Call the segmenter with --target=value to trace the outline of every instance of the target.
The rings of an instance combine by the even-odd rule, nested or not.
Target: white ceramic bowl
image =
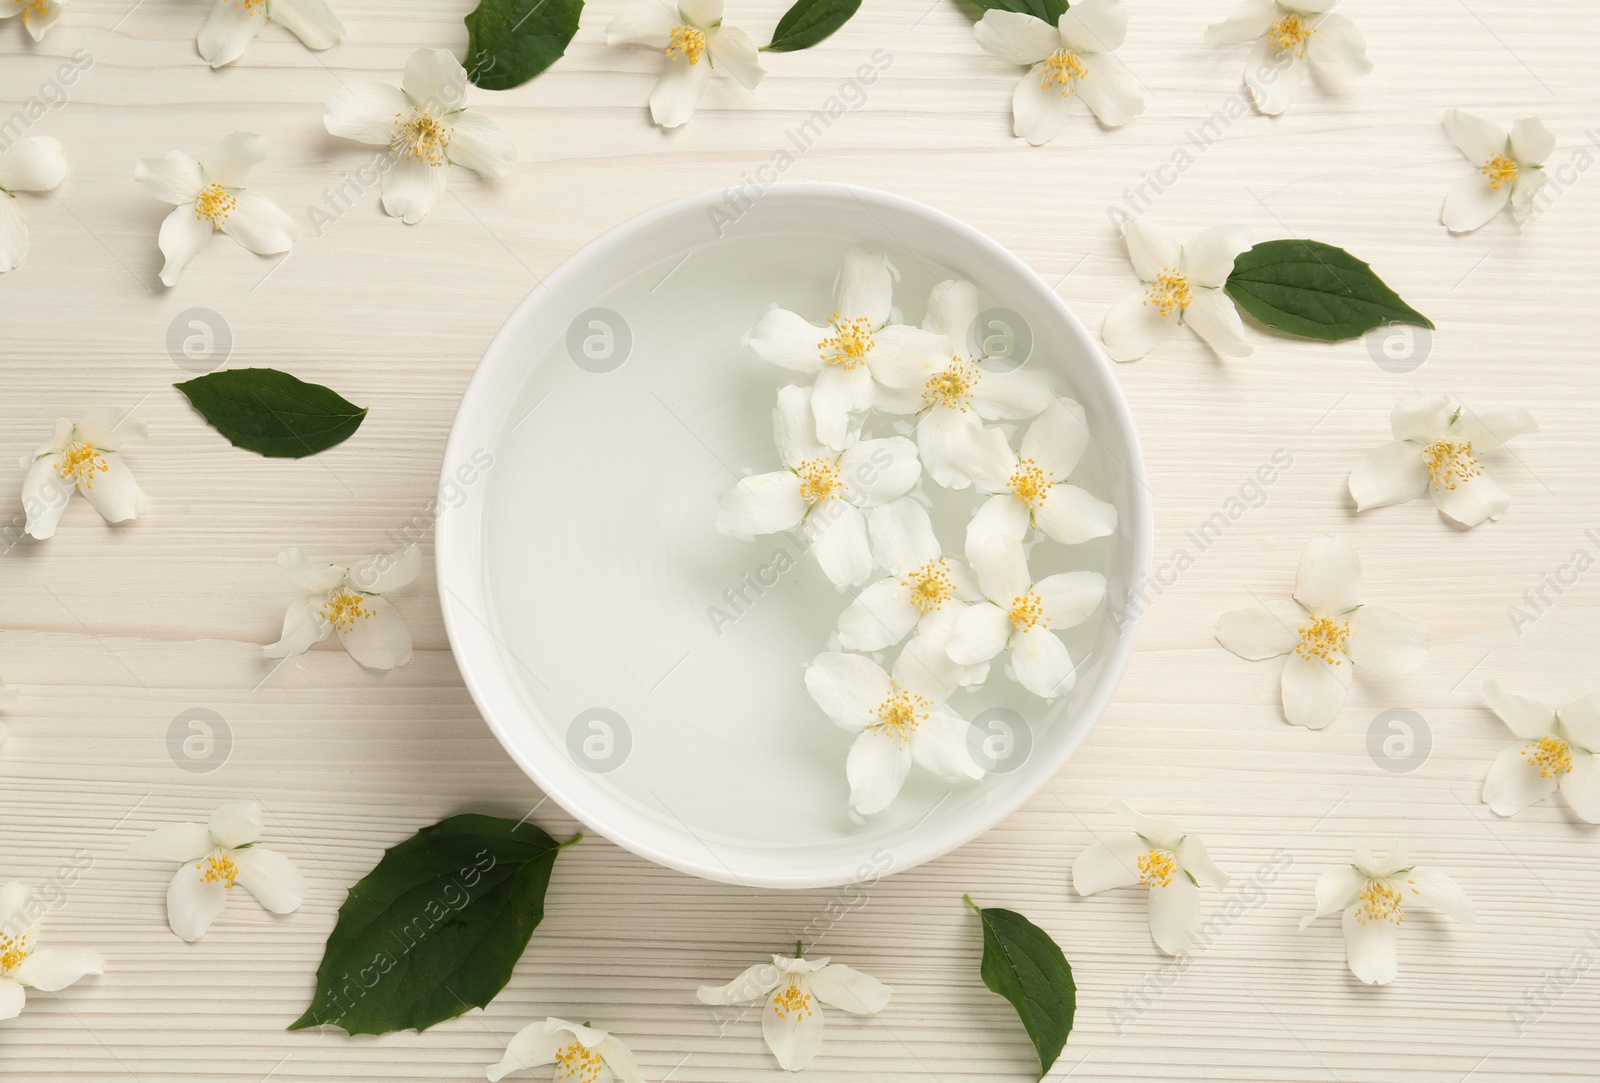
[[[776,389],[797,376],[758,361],[742,341],[761,311],[776,302],[824,322],[839,261],[850,246],[887,250],[902,274],[894,297],[905,323],[920,322],[930,286],[944,277],[972,279],[991,308],[983,327],[1012,334],[1019,361],[1051,367],[1085,408],[1094,439],[1074,479],[1120,509],[1116,535],[1084,546],[1035,548],[1035,573],[1084,567],[1104,572],[1113,605],[1143,578],[1152,549],[1152,520],[1136,428],[1105,357],[1071,312],[1025,264],[985,235],[932,208],[885,192],[834,184],[778,184],[730,203],[722,191],[681,199],[622,224],[583,248],[530,293],[492,342],[462,401],[446,451],[436,555],[443,613],[462,676],[498,740],[536,783],[591,830],[646,858],[711,880],[765,887],[825,887],[912,867],[960,846],[1005,818],[1060,769],[1103,710],[1131,652],[1136,618],[1117,628],[1106,610],[1066,636],[1080,669],[1075,689],[1048,704],[997,675],[951,702],[980,724],[973,737],[995,770],[981,783],[947,784],[916,768],[894,807],[859,824],[847,813],[844,759],[852,736],[832,725],[807,697],[801,678],[847,601],[783,535],[741,542],[714,531],[718,497],[744,473],[777,469],[770,418]],[[945,551],[960,554],[960,522],[943,523]]]

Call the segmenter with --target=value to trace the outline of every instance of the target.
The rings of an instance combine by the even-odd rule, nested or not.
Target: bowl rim
[[[460,524],[462,508],[438,517],[435,533],[435,573],[443,621],[457,668],[483,719],[511,759],[544,792],[584,826],[622,848],[665,867],[713,881],[748,887],[800,889],[839,886],[861,876],[859,857],[811,864],[780,874],[735,871],[691,829],[672,833],[582,779],[588,776],[531,757],[510,734],[510,721],[527,719],[527,707],[503,671],[503,663],[475,626],[498,643],[498,637],[468,606],[467,599],[487,603],[481,553],[468,552],[482,540],[477,530]],[[778,181],[762,187],[760,201],[851,197],[872,213],[875,207],[922,220],[972,247],[1034,289],[1038,300],[1063,322],[1090,363],[1084,378],[1096,380],[1111,413],[1109,429],[1122,437],[1116,452],[1130,478],[1128,507],[1120,509],[1128,526],[1128,571],[1132,585],[1147,581],[1154,547],[1153,508],[1137,425],[1108,358],[1071,309],[1031,266],[987,234],[946,212],[919,201],[879,189],[832,181]],[[626,220],[585,243],[543,278],[509,315],[485,349],[458,404],[441,465],[441,486],[452,479],[452,469],[482,446],[483,426],[475,423],[504,365],[489,363],[510,345],[524,323],[567,284],[635,245],[635,240],[688,213],[707,216],[713,207],[725,205],[725,190],[709,190],[674,199]],[[892,872],[903,871],[955,851],[1005,820],[1057,775],[1097,723],[1125,672],[1143,617],[1143,607],[1131,607],[1105,655],[1101,677],[1079,709],[1080,723],[1028,772],[1039,781],[1003,788],[969,819],[938,833],[910,829],[894,842]],[[663,841],[669,836],[689,844],[675,850]],[[706,850],[706,859],[684,852],[694,847]]]

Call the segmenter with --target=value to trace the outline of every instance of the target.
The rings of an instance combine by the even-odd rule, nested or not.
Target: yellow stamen
[[[213,183],[204,188],[197,197],[195,207],[197,219],[210,221],[216,229],[224,225],[235,208],[238,200],[220,185]]]
[[[20,966],[30,953],[27,934],[12,935],[8,934],[0,934],[0,974],[7,974]]]
[[[341,587],[328,595],[321,609],[322,620],[341,632],[349,632],[354,626],[357,620],[369,619],[373,614],[372,610],[363,605],[364,596],[348,588]]]
[[[1334,667],[1340,666],[1347,651],[1349,621],[1337,621],[1324,617],[1316,617],[1308,624],[1298,629],[1299,641],[1294,651],[1306,660],[1319,659]]]
[[[1522,754],[1528,761],[1530,765],[1538,769],[1542,778],[1556,778],[1572,769],[1573,759],[1569,743],[1558,737],[1550,735],[1525,745]]]
[[[1140,856],[1137,861],[1141,884],[1147,887],[1159,887],[1164,888],[1170,885],[1176,869],[1175,861],[1168,853],[1151,848],[1146,854]]]
[[[704,32],[694,27],[682,25],[672,28],[669,44],[664,51],[669,58],[687,58],[692,67],[696,64],[705,51],[706,45]]]
[[[971,400],[973,391],[982,373],[975,364],[954,358],[951,365],[944,370],[932,376],[926,381],[923,396],[924,402],[930,406],[942,405],[947,408],[965,412]]]
[[[1300,15],[1290,14],[1281,18],[1270,27],[1265,37],[1271,47],[1281,53],[1291,53],[1297,57],[1303,57],[1310,37],[1314,31],[1314,27],[1308,25]]]
[[[1159,314],[1163,317],[1171,315],[1174,311],[1182,312],[1189,306],[1193,299],[1192,289],[1186,275],[1173,268],[1162,269],[1156,280],[1147,287],[1145,305],[1157,305]]]
[[[447,152],[454,130],[434,116],[420,110],[414,110],[409,118],[402,114],[396,114],[397,126],[389,145],[390,152],[398,158],[420,161],[432,167],[440,167],[448,163]]]
[[[1041,62],[1039,71],[1041,88],[1047,90],[1054,88],[1059,90],[1060,95],[1065,98],[1073,92],[1076,82],[1087,77],[1088,71],[1074,52],[1066,49],[1060,49]]]
[[[1358,896],[1360,906],[1357,912],[1357,921],[1363,924],[1386,920],[1397,926],[1402,922],[1405,915],[1402,893],[1385,879],[1368,879]],[[1414,885],[1414,881],[1408,879],[1407,884]],[[1413,885],[1413,894],[1418,893]]]
[[[932,704],[928,699],[902,689],[897,683],[891,682],[891,693],[877,708],[878,721],[874,728],[897,737],[903,741],[908,741],[917,728],[929,715]]]
[[[25,25],[33,15],[44,16],[49,8],[50,0],[17,0],[22,3],[21,14]]]
[[[773,997],[772,1004],[775,1012],[779,1017],[798,1021],[808,1018],[813,1014],[812,997],[791,979],[780,992]]]
[[[830,321],[837,334],[821,341],[818,345],[822,361],[826,364],[836,364],[848,370],[854,369],[863,364],[873,345],[873,334],[870,321],[864,318],[843,319],[835,312]]]
[[[841,486],[837,461],[830,458],[816,458],[803,461],[795,471],[801,480],[800,494],[808,503],[815,504],[834,495]]]
[[[240,870],[233,860],[225,854],[218,853],[210,856],[195,865],[196,869],[202,870],[201,883],[221,883],[226,890],[234,886]]]
[[[601,1077],[604,1064],[599,1054],[575,1040],[558,1050],[555,1056],[556,1065],[555,1080],[559,1083],[596,1083]]]
[[[266,0],[234,0],[246,13],[252,15],[256,14],[264,9],[266,5]]]
[[[954,595],[954,585],[948,573],[946,562],[942,559],[931,561],[910,573],[902,582],[909,589],[911,602],[923,613],[937,610]]]
[[[1440,440],[1428,446],[1425,451],[1427,469],[1435,490],[1453,490],[1469,479],[1482,474],[1481,467],[1473,455],[1471,442],[1455,442],[1447,440]]]
[[[1039,595],[1031,592],[1025,595],[1014,598],[1008,616],[1017,630],[1026,631],[1036,627],[1049,628],[1049,618],[1044,614],[1042,600]]]
[[[1038,509],[1049,496],[1052,485],[1052,478],[1030,458],[1020,460],[1008,482],[1008,487],[1015,497],[1032,509]]]
[[[71,481],[81,490],[93,489],[94,474],[108,472],[108,464],[92,443],[73,443],[63,451],[57,465],[58,476],[65,481]]]
[[[1502,154],[1496,153],[1490,157],[1479,169],[1487,176],[1491,188],[1497,190],[1506,184],[1515,182],[1518,175],[1518,165],[1513,161]]]

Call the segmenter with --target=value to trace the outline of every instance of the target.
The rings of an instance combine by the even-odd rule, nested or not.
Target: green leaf
[[[466,813],[449,818],[390,848],[372,871],[351,888],[327,942],[311,1004],[290,1031],[333,1023],[351,1034],[380,1034],[403,1029],[420,1030],[489,1003],[505,985],[544,913],[544,900],[556,855],[565,845],[529,823]]]
[[[774,30],[771,42],[765,49],[782,52],[803,50],[820,43],[839,29],[855,15],[861,4],[861,0],[798,0],[782,17]]]
[[[1055,25],[1070,6],[1066,0],[969,0],[977,7],[984,10],[996,10],[1025,13]]]
[[[1042,930],[1013,910],[979,907],[966,895],[966,902],[980,915],[983,931],[982,979],[988,988],[1008,1000],[1016,1010],[1036,1050],[1040,1064],[1040,1079],[1048,1073],[1063,1049],[1072,1027],[1076,1008],[1076,990],[1071,968],[1059,946]]]
[[[234,445],[268,457],[299,458],[320,452],[347,440],[360,426],[368,410],[355,406],[328,388],[302,381],[293,376],[270,368],[251,368],[220,371],[174,385],[187,397],[195,409]]]
[[[1266,326],[1303,338],[1331,341],[1351,339],[1385,324],[1400,323],[1432,328],[1431,321],[1404,302],[1365,263],[1340,248],[1312,240],[1283,239],[1260,243],[1238,257],[1225,289],[1242,310]]]
[[[469,36],[467,56],[464,65],[472,82],[483,89],[504,90],[522,85],[542,72],[563,55],[578,27],[584,0],[480,0],[478,7],[464,18]]]

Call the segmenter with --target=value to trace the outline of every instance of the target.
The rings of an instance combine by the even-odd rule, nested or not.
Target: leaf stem
[[[972,908],[974,912],[981,914],[982,910],[972,899],[970,895],[964,893],[963,898],[967,905]]]
[[[797,937],[795,955],[796,959],[803,959],[803,941]]]
[[[579,832],[570,839],[564,842],[558,844],[558,852],[579,842],[585,837],[583,833]]]

